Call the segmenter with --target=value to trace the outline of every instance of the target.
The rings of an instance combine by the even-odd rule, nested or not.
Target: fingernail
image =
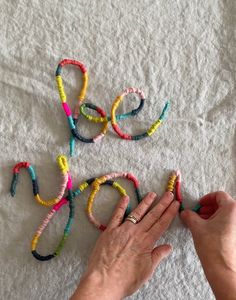
[[[129,201],[129,197],[130,196],[126,195],[123,197],[123,201],[126,203],[130,202]]]
[[[174,194],[172,192],[168,191],[167,190],[166,195],[172,199],[173,201],[174,197]]]
[[[174,200],[176,201],[173,202],[176,208],[179,208],[180,204],[179,201]]]
[[[152,199],[157,197],[157,194],[154,192],[149,192],[148,194]]]

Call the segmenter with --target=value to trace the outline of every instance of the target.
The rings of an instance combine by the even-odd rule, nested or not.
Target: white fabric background
[[[99,233],[88,221],[84,212],[88,192],[76,199],[76,218],[71,235],[60,257],[45,263],[37,262],[30,253],[31,238],[48,209],[40,206],[33,200],[31,182],[27,173],[21,172],[16,198],[10,198],[9,189],[14,163],[23,160],[30,161],[35,167],[38,175],[41,195],[45,198],[53,197],[59,188],[60,178],[55,160],[59,153],[68,154],[69,129],[59,101],[54,75],[58,62],[65,57],[81,60],[87,66],[90,77],[87,99],[109,111],[113,100],[125,87],[134,86],[144,90],[147,100],[144,110],[136,118],[122,122],[121,127],[130,133],[137,133],[147,128],[160,113],[166,99],[171,100],[171,109],[168,120],[153,137],[135,143],[121,140],[111,131],[101,143],[94,145],[76,143],[76,156],[70,159],[70,164],[75,186],[90,177],[104,174],[113,171],[132,171],[141,182],[142,195],[151,190],[161,194],[164,190],[170,170],[180,168],[183,174],[183,192],[186,204],[192,207],[200,196],[211,191],[222,189],[236,196],[235,179],[236,151],[235,118],[235,79],[236,59],[235,48],[236,2],[219,0],[179,1],[170,0],[148,1],[104,1],[52,1],[0,0],[0,56],[0,87],[1,174],[0,183],[1,190],[0,219],[0,299],[67,299],[72,294],[85,267],[87,259]],[[214,299],[203,274],[188,232],[178,218],[161,240],[173,244],[174,251],[170,258],[161,264],[151,280],[130,299]],[[67,216],[66,207],[56,217],[39,246],[39,250],[44,254],[52,252],[61,235]],[[95,208],[97,216],[106,223],[119,197],[112,189],[104,188],[97,199]],[[67,68],[62,71],[70,104],[74,103],[81,83],[81,73],[74,68]],[[79,130],[88,136],[96,132],[95,126],[84,120]],[[138,100],[128,96],[121,109],[126,111],[137,106]],[[124,182],[130,192],[133,187]]]

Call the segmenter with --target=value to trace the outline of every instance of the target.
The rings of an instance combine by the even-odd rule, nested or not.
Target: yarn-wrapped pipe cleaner
[[[68,193],[67,199],[63,198],[61,199],[59,203],[55,204],[51,210],[47,215],[47,216],[36,232],[36,233],[33,238],[31,244],[31,251],[34,257],[39,260],[42,261],[46,261],[51,259],[60,254],[61,251],[70,233],[72,224],[74,219],[74,196],[72,190],[72,180],[70,175],[69,174],[69,179],[67,183],[67,187]],[[69,202],[69,215],[67,223],[62,237],[54,253],[44,256],[39,254],[36,250],[37,245],[40,237],[43,232],[56,212],[60,210],[60,208],[66,204]]]
[[[70,143],[70,156],[73,156],[74,152],[75,143],[75,139],[79,140],[86,143],[94,143],[100,141],[105,135],[107,131],[108,127],[108,123],[110,120],[115,131],[121,138],[129,140],[138,140],[152,135],[158,128],[166,117],[169,106],[169,102],[167,101],[163,110],[158,120],[152,124],[150,128],[145,132],[141,134],[132,136],[127,134],[123,133],[117,124],[117,121],[126,119],[126,118],[137,115],[143,107],[144,103],[144,95],[142,91],[138,89],[134,88],[129,88],[124,91],[121,95],[117,97],[112,106],[111,116],[107,116],[104,110],[97,106],[89,103],[82,104],[85,98],[88,84],[88,74],[85,66],[80,62],[75,60],[65,59],[58,64],[56,72],[56,79],[58,90],[62,105],[64,111],[66,115],[71,132]],[[61,73],[64,65],[73,65],[78,67],[81,71],[83,75],[83,81],[82,86],[74,112],[72,117],[72,113],[70,107],[67,102],[67,97],[65,92],[62,78]],[[103,126],[101,132],[93,138],[87,138],[82,136],[78,131],[77,125],[78,121],[78,117],[80,113],[89,120],[98,123],[103,123]],[[130,93],[137,93],[140,97],[140,102],[139,107],[127,113],[116,115],[116,111],[122,100],[124,96]],[[87,113],[85,108],[89,108],[96,111],[100,116],[96,117]]]
[[[56,79],[58,90],[62,104],[62,107],[66,115],[71,132],[70,145],[70,155],[72,156],[74,152],[75,138],[83,142],[88,143],[94,143],[98,141],[106,134],[108,126],[108,122],[105,122],[101,131],[98,135],[92,138],[88,138],[84,137],[78,132],[77,125],[78,121],[78,117],[80,113],[80,107],[85,98],[88,84],[88,74],[85,66],[81,62],[73,60],[67,59],[63,59],[59,64],[56,71]],[[75,107],[73,116],[72,118],[72,113],[70,107],[67,102],[67,97],[64,88],[63,81],[61,75],[62,67],[66,65],[73,65],[78,67],[81,71],[83,75],[82,81],[83,79],[82,87],[79,94],[78,101]],[[106,113],[101,109],[96,110],[102,118],[106,117]]]
[[[13,169],[13,176],[11,184],[10,192],[13,198],[15,196],[16,192],[16,187],[19,179],[19,175],[20,169],[25,168],[27,169],[32,181],[33,194],[36,201],[40,204],[44,206],[51,206],[59,202],[62,198],[66,189],[67,184],[69,179],[69,169],[66,156],[60,155],[57,158],[57,163],[61,172],[62,176],[62,181],[60,189],[58,194],[55,198],[48,200],[43,200],[39,194],[39,188],[36,173],[32,165],[28,162],[21,162],[15,165]]]
[[[97,178],[91,178],[89,179],[80,185],[78,189],[76,189],[73,193],[75,197],[79,196],[82,192],[90,186],[96,179]],[[108,185],[116,189],[120,192],[121,195],[127,195],[126,190],[118,183],[114,181],[110,180],[107,180],[100,184],[103,185]],[[130,212],[131,211],[131,207],[130,203],[128,203],[127,208],[125,213],[128,215]],[[138,201],[138,198],[137,199]]]
[[[105,115],[105,113],[101,108],[91,103],[83,103],[80,107],[80,112],[84,117],[90,121],[97,123],[105,123],[109,121],[111,121],[111,116],[99,117],[94,116],[90,114],[88,114],[86,109],[91,109],[98,112],[102,111]],[[142,109],[144,105],[144,99],[140,99],[140,103],[138,107],[129,112],[122,114],[116,115],[116,120],[124,120],[130,117],[136,116]]]
[[[94,182],[95,178],[91,178],[86,181],[79,186],[75,191],[71,191],[70,186],[68,189],[69,194],[66,198],[62,198],[58,203],[54,205],[52,209],[51,209],[42,223],[38,228],[32,240],[31,245],[31,251],[33,256],[38,260],[42,261],[46,261],[50,260],[59,255],[71,231],[71,227],[74,219],[74,199],[78,196],[85,190]],[[42,255],[38,253],[36,249],[41,236],[57,212],[64,206],[68,204],[69,202],[69,215],[68,220],[64,229],[63,235],[56,249],[52,254],[46,255]],[[101,184],[111,186],[117,189],[124,194],[127,192],[116,182],[109,180],[106,181]],[[130,211],[130,203],[126,211],[127,215]]]
[[[58,246],[53,254],[45,255],[41,255],[37,252],[36,248],[39,241],[41,235],[48,225],[50,221],[54,216],[57,211],[66,204],[68,203],[67,199],[63,198],[57,203],[53,207],[47,215],[43,222],[39,227],[36,232],[36,233],[33,238],[31,244],[31,252],[34,257],[38,260],[43,261],[45,261],[49,260],[53,258],[59,254],[57,250],[60,245],[60,250],[62,242],[64,245],[65,241],[65,230],[62,238]]]
[[[135,193],[139,204],[142,201],[139,189],[139,183],[137,179],[134,175],[130,173],[121,172],[119,173],[113,173],[102,176],[98,178],[93,182],[92,187],[92,191],[88,199],[87,206],[87,214],[90,221],[96,227],[101,230],[105,230],[106,226],[102,224],[94,217],[93,212],[93,205],[96,195],[100,189],[101,184],[102,184],[108,180],[116,178],[125,178],[133,182],[134,187],[135,189]],[[120,191],[121,195],[126,195],[125,191],[118,189]],[[126,216],[129,214],[130,210],[125,214]]]
[[[169,178],[169,180],[167,186],[166,191],[169,191],[175,194],[175,196],[176,200],[180,203],[180,207],[179,210],[180,212],[184,210],[185,208],[183,202],[183,200],[181,190],[181,182],[182,178],[181,173],[178,169],[177,171],[172,172]],[[191,209],[197,213],[198,213],[201,207],[202,206],[198,203]]]
[[[131,140],[139,140],[147,137],[152,135],[158,128],[166,117],[170,106],[169,101],[166,102],[162,112],[158,120],[153,123],[148,130],[141,134],[135,135],[131,135],[123,133],[117,123],[116,111],[118,108],[124,97],[132,93],[137,94],[144,103],[145,97],[143,91],[137,88],[135,88],[131,87],[124,90],[124,92],[116,98],[112,105],[111,114],[111,123],[114,130],[122,139]]]

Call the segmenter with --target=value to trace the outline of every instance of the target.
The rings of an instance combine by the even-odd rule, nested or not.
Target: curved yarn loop
[[[70,190],[68,196],[65,198],[63,198],[56,204],[53,207],[49,212],[46,217],[38,228],[32,240],[31,245],[31,251],[34,257],[38,260],[42,261],[46,261],[51,259],[59,255],[66,242],[67,239],[71,231],[71,227],[73,223],[74,217],[74,198],[78,196],[85,190],[93,183],[95,179],[91,178],[83,183],[74,191]],[[41,236],[57,212],[64,206],[68,204],[69,202],[69,215],[64,231],[63,235],[56,249],[52,254],[44,255],[39,254],[36,249]],[[111,180],[107,180],[101,184],[104,185],[108,185],[120,191],[122,195],[127,193],[118,183]],[[126,211],[126,215],[130,213],[130,204]],[[105,230],[105,226],[102,225],[98,228],[101,230]]]
[[[142,199],[141,198],[139,188],[139,183],[137,179],[133,174],[129,173],[119,172],[121,173],[113,173],[105,175],[95,179],[95,180],[92,185],[92,191],[90,195],[89,196],[87,204],[87,212],[90,222],[100,229],[103,228],[107,228],[97,220],[94,216],[92,211],[93,207],[93,205],[96,195],[99,191],[102,184],[108,180],[110,180],[116,178],[125,178],[133,182],[134,188],[138,203],[140,203]],[[126,194],[125,190],[118,187],[116,182],[116,184],[114,187],[118,188],[118,189],[122,196],[125,196]],[[125,212],[127,216],[131,210],[129,206],[128,208],[128,212]]]
[[[16,193],[16,187],[19,179],[19,175],[20,169],[25,168],[27,169],[32,181],[33,194],[36,201],[40,204],[47,207],[55,204],[59,202],[62,198],[65,192],[66,188],[69,178],[69,170],[68,166],[67,159],[64,155],[59,155],[57,159],[57,162],[62,175],[62,180],[61,187],[58,194],[55,198],[48,200],[46,200],[42,199],[39,193],[38,179],[37,179],[35,170],[34,169],[29,162],[21,162],[15,165],[13,169],[13,176],[11,184],[10,193],[11,191],[11,196],[14,197]]]
[[[77,197],[91,185],[92,185],[92,190],[88,198],[86,211],[89,221],[96,227],[102,231],[106,229],[106,226],[100,223],[95,217],[93,213],[93,205],[97,194],[100,190],[102,185],[108,185],[116,189],[123,196],[127,195],[126,191],[119,183],[111,180],[117,178],[123,178],[127,179],[133,183],[136,197],[138,204],[142,201],[139,189],[139,183],[136,177],[130,173],[120,172],[107,174],[97,178],[91,178],[79,185],[77,189],[73,190],[73,186],[68,164],[66,156],[60,155],[57,158],[57,162],[62,174],[66,177],[66,182],[58,196],[50,201],[42,200],[39,195],[36,174],[34,169],[29,162],[21,162],[15,165],[13,172],[14,174],[11,186],[11,194],[14,196],[19,173],[21,168],[26,168],[30,175],[32,181],[34,194],[37,201],[44,206],[54,205],[48,213],[46,217],[38,228],[32,239],[31,246],[31,252],[35,258],[41,261],[49,260],[59,255],[64,246],[71,231],[71,227],[73,223],[75,212],[74,199]],[[68,219],[65,226],[63,234],[55,250],[52,254],[42,255],[37,252],[37,246],[41,236],[57,212],[68,203],[69,211]],[[180,211],[184,209],[183,200],[181,192],[181,175],[180,171],[175,171],[170,174],[166,190],[175,194],[175,199],[180,202]],[[193,210],[198,213],[202,205],[198,204],[191,210]],[[131,207],[129,203],[124,216],[127,216],[131,211]],[[67,196],[64,195],[66,190],[68,192]]]
[[[127,88],[121,95],[116,98],[112,105],[111,114],[111,123],[114,130],[122,139],[131,140],[139,140],[152,135],[158,128],[166,117],[167,113],[169,109],[169,102],[167,101],[161,114],[159,118],[151,125],[149,129],[141,134],[135,135],[131,135],[123,133],[117,123],[116,112],[118,108],[124,97],[128,95],[129,94],[133,93],[137,94],[140,98],[140,100],[144,102],[145,98],[143,91],[137,88]]]
[[[108,122],[111,120],[112,126],[115,131],[122,139],[133,140],[139,140],[152,135],[158,128],[166,117],[169,106],[169,102],[167,101],[163,110],[158,120],[153,123],[149,129],[145,132],[141,134],[137,135],[133,135],[124,134],[118,126],[117,121],[126,119],[133,116],[137,115],[142,109],[144,104],[144,93],[140,90],[136,88],[129,88],[124,91],[121,95],[116,98],[112,106],[111,116],[107,116],[104,110],[94,104],[86,103],[82,104],[86,96],[88,81],[88,75],[87,70],[83,63],[79,61],[67,59],[63,59],[58,65],[56,72],[56,79],[58,91],[64,112],[65,112],[71,133],[70,142],[70,154],[72,157],[74,153],[75,143],[75,138],[85,143],[94,143],[100,141],[104,137],[107,132],[108,126]],[[79,68],[83,75],[82,81],[82,86],[78,97],[78,101],[75,106],[73,116],[71,110],[71,109],[67,102],[67,97],[65,91],[61,74],[62,72],[62,68],[67,65],[73,65]],[[90,121],[97,123],[104,123],[103,127],[100,133],[96,136],[92,138],[87,138],[81,135],[78,131],[78,116],[81,114]],[[138,107],[129,112],[122,114],[116,116],[116,111],[122,100],[124,96],[125,96],[131,93],[135,93],[139,95],[140,99],[140,103]],[[88,108],[96,111],[100,116],[98,117],[87,113],[86,108]]]

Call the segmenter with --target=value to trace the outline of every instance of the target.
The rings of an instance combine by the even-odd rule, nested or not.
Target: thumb
[[[193,211],[189,210],[185,210],[181,212],[180,216],[182,220],[185,224],[190,230],[193,234],[193,231],[203,224],[204,220],[196,213]]]
[[[171,245],[166,244],[158,246],[153,249],[152,254],[153,265],[154,269],[159,265],[162,260],[169,256],[172,251],[172,249]]]

